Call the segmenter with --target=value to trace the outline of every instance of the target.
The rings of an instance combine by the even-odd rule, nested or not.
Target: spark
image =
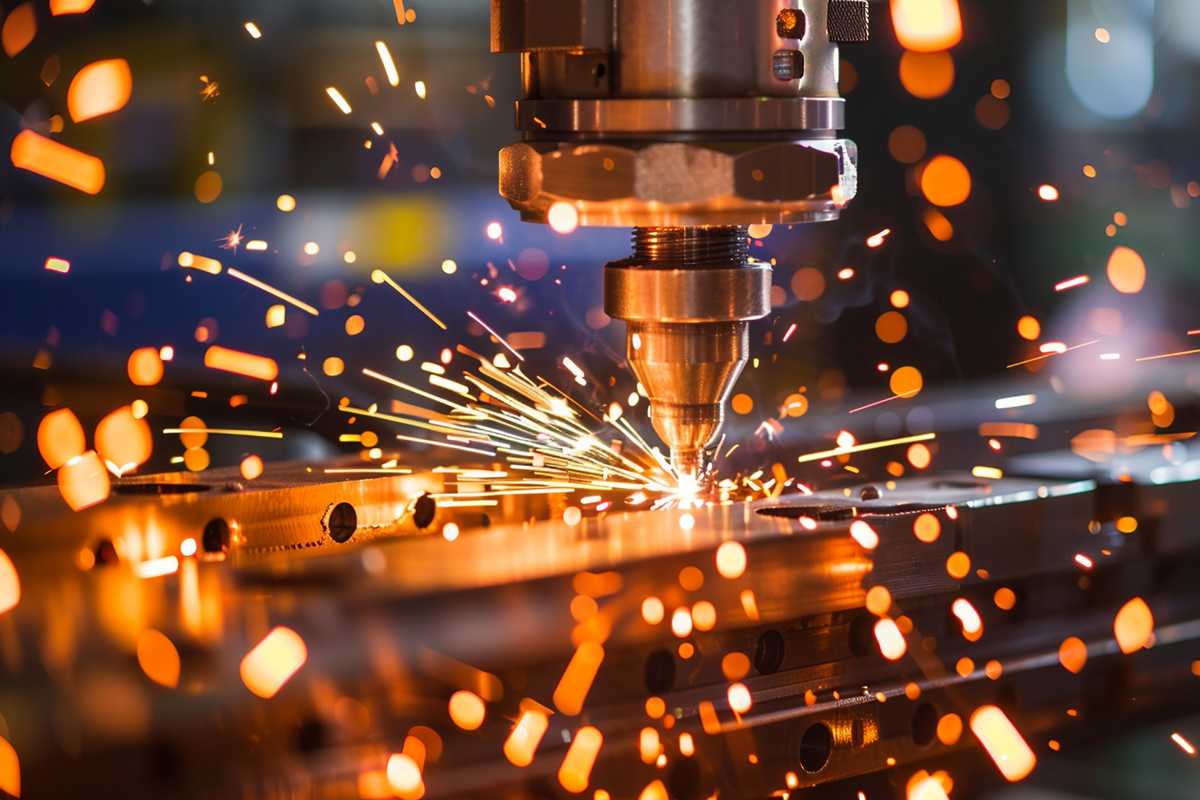
[[[12,141],[10,156],[15,167],[36,173],[91,195],[99,194],[105,183],[106,174],[103,162],[99,159],[27,129],[18,134]]]
[[[142,579],[151,579],[172,574],[178,571],[179,563],[177,556],[172,555],[161,558],[144,561],[135,564],[133,569],[136,576]]]
[[[1190,356],[1193,355],[1200,354],[1200,349],[1191,350],[1144,357],[1136,359],[1139,363],[1178,357]]]
[[[204,356],[204,366],[211,368],[243,375],[249,377],[267,381],[274,381],[278,376],[278,367],[275,361],[267,357],[242,352],[214,345],[207,349]]]
[[[216,275],[221,273],[223,266],[220,261],[214,259],[184,251],[179,254],[177,262],[180,267],[188,269],[194,269]]]
[[[1075,562],[1084,569],[1090,570],[1094,567],[1094,563],[1091,558],[1083,554],[1076,554],[1074,558]]]
[[[340,91],[335,87],[330,86],[326,88],[326,93],[343,114],[348,115],[352,113],[352,108]]]
[[[1046,202],[1055,202],[1059,200],[1060,196],[1060,192],[1055,186],[1048,184],[1043,184],[1038,189],[1038,195],[1040,199]]]
[[[283,433],[278,431],[269,431],[242,429],[210,428],[204,427],[189,427],[187,428],[166,428],[161,431],[165,435],[188,434],[203,434],[241,436],[256,438],[283,439]]]
[[[798,326],[797,323],[792,323],[787,330],[784,336],[783,335],[782,341],[786,343],[790,339],[797,329]]]
[[[425,82],[420,80],[414,82],[414,89],[417,96],[423,100],[427,98],[427,88]]]
[[[1197,753],[1196,748],[1184,737],[1179,732],[1174,732],[1171,736],[1172,741],[1186,754],[1190,757],[1195,757]]]
[[[472,311],[468,311],[467,315],[487,331],[493,337],[520,361],[524,361],[526,359],[516,350],[500,335],[492,328]]]
[[[229,276],[242,281],[282,300],[314,316],[319,316],[319,310],[287,293],[275,288],[230,266],[226,271]]]
[[[1090,276],[1086,275],[1080,275],[1060,282],[1054,286],[1055,292],[1061,292],[1084,285],[1090,282]]]
[[[798,463],[807,463],[835,457],[886,448],[936,439],[936,433],[926,433],[917,435],[844,447],[803,455],[797,459]]]
[[[1024,366],[1033,363],[1049,358],[1084,348],[1098,343],[1100,339],[1095,339],[1070,347],[1066,347],[1060,351],[1048,353],[1008,365],[1008,369]]]
[[[374,283],[381,284],[385,283],[390,286],[439,327],[443,330],[448,330],[447,325],[443,322],[426,307],[413,296],[391,278],[387,273],[379,269],[375,269],[371,274],[371,278]]]
[[[1015,396],[996,399],[995,404],[995,409],[1002,410],[1020,408],[1034,405],[1038,399],[1036,394],[1026,394]]]
[[[46,270],[64,274],[69,273],[71,266],[70,262],[64,259],[53,257],[48,257],[44,266]]]
[[[883,245],[886,239],[891,233],[891,229],[885,229],[871,236],[867,240],[867,246],[872,249],[877,248]]]
[[[400,80],[399,75],[395,63],[386,43],[381,40],[375,42],[375,46],[382,64],[383,68],[389,84],[393,87],[398,87]]]
[[[249,251],[266,251],[268,248],[268,242],[261,240],[250,240],[245,244],[245,249]]]
[[[1003,471],[999,468],[987,466],[975,466],[972,470],[972,476],[982,479],[991,479],[998,480],[1003,478]]]
[[[389,468],[382,467],[378,468],[326,468],[322,471],[326,474],[388,474],[401,475],[412,474],[412,470],[408,468]]]
[[[248,21],[244,24],[244,28],[251,37],[256,40],[262,38],[262,32],[254,21]]]
[[[241,245],[243,238],[243,226],[239,225],[236,229],[229,232],[226,236],[219,240],[221,249],[226,249],[233,250],[236,254],[237,248]]]

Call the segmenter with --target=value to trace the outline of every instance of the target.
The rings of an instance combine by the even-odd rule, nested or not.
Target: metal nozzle
[[[683,476],[698,477],[702,470],[707,449],[717,440],[724,418],[724,405],[747,361],[749,321],[765,316],[769,310],[770,267],[749,262],[745,228],[737,227],[702,227],[694,228],[637,228],[634,232],[634,257],[607,266],[605,288],[607,313],[627,322],[627,358],[649,397],[653,427],[671,450],[673,467]]]

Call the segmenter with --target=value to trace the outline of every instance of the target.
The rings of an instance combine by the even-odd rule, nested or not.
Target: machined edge
[[[778,131],[836,131],[845,127],[845,99],[837,97],[767,98],[740,97],[736,98],[630,98],[519,100],[516,104],[516,124],[518,129],[541,135],[554,132],[623,134],[677,132]]]
[[[672,269],[650,268],[620,263],[607,265],[604,278],[605,310],[611,317],[629,322],[678,323],[700,323],[750,321],[764,317],[770,312],[771,266],[757,262],[734,268]]]

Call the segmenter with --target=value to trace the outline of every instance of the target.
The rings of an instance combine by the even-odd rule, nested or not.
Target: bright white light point
[[[320,251],[320,246],[315,242],[310,241],[305,244],[303,248],[305,254],[312,256],[318,255]]]
[[[396,356],[399,361],[403,362],[407,362],[412,360],[414,356],[414,351],[412,347],[406,344],[402,344],[396,348]]]
[[[855,437],[850,432],[843,430],[837,435],[836,440],[838,447],[843,448],[849,448],[854,446],[856,442]]]
[[[337,88],[332,86],[325,89],[330,98],[343,114],[348,115],[352,113],[352,109],[349,103]]]
[[[443,537],[446,541],[451,542],[455,541],[459,536],[459,528],[456,523],[450,522],[443,527],[442,532]]]
[[[1104,353],[1100,355],[1100,360],[1107,361],[1115,361],[1120,360],[1122,354],[1118,353]]]
[[[1056,202],[1061,197],[1058,189],[1052,185],[1044,184],[1038,188],[1038,195],[1044,202]]]
[[[357,260],[357,254],[351,250],[347,250],[343,256],[343,260],[348,264],[354,264]]]
[[[276,203],[277,209],[285,213],[289,213],[296,209],[297,202],[294,196],[287,194],[283,194],[278,197]]]
[[[268,248],[268,243],[263,240],[251,240],[245,244],[245,249],[251,251],[266,251]]]
[[[1103,44],[1108,44],[1111,40],[1110,32],[1105,27],[1100,27],[1095,30],[1095,37],[1097,41]]]
[[[385,71],[389,84],[394,87],[399,86],[399,76],[394,61],[386,44],[382,41],[376,41],[375,45]]]
[[[415,91],[418,97],[423,100],[427,97],[427,90],[425,82],[419,80],[414,83]]]
[[[442,262],[441,267],[443,273],[450,275],[456,273],[458,266],[454,260],[450,259],[447,259]]]
[[[486,234],[488,238],[494,241],[500,240],[503,234],[503,228],[499,222],[490,222],[486,228]]]
[[[693,529],[695,525],[695,519],[691,514],[685,513],[679,517],[679,525],[682,530],[689,531]]]
[[[1173,732],[1171,736],[1173,742],[1190,757],[1195,757],[1197,753],[1196,749],[1190,742],[1177,732]]]
[[[564,235],[574,232],[578,226],[578,211],[572,204],[560,201],[555,203],[550,207],[547,218],[548,224],[556,233]]]
[[[837,277],[841,280],[845,281],[853,278],[855,274],[855,270],[851,268],[847,267],[842,269],[837,273]]]
[[[861,546],[868,550],[876,548],[879,542],[879,538],[876,532],[869,524],[862,520],[857,520],[850,525],[850,534]]]
[[[197,551],[197,544],[195,538],[187,538],[180,544],[180,551],[183,556],[188,557],[194,556]]]
[[[578,525],[582,519],[582,513],[579,508],[572,506],[564,510],[562,517],[565,524],[572,527]]]
[[[1029,406],[1034,405],[1037,401],[1037,396],[1033,394],[1026,394],[1012,397],[1000,398],[995,401],[995,408],[998,410],[1003,410]]]
[[[245,29],[250,36],[255,39],[260,39],[262,36],[262,32],[254,21],[247,21],[244,25]]]
[[[384,134],[384,130],[380,123],[376,122],[372,122],[371,125],[372,130],[378,135],[382,136]]]
[[[747,687],[741,683],[734,683],[728,688],[727,695],[730,707],[735,713],[743,714],[750,710],[752,703],[751,695]]]
[[[1048,342],[1041,345],[1039,349],[1042,354],[1060,354],[1066,352],[1068,348],[1064,342]]]

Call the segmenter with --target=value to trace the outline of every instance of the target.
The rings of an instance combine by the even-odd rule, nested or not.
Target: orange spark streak
[[[972,731],[992,758],[1003,775],[1010,783],[1022,780],[1030,774],[1036,765],[1036,757],[1020,733],[1001,709],[995,706],[983,706],[975,711],[971,716],[969,724]]]
[[[481,326],[520,361],[525,361],[525,358],[516,350],[500,335],[472,311],[468,311],[466,315]]]
[[[205,352],[204,363],[206,367],[234,373],[265,381],[274,381],[278,376],[278,366],[273,359],[213,345]]]
[[[447,325],[443,322],[426,307],[413,296],[392,279],[389,275],[382,270],[377,269],[372,272],[371,277],[372,281],[376,283],[386,283],[394,289],[432,321],[443,330],[448,330]]]
[[[907,444],[932,440],[936,438],[936,433],[927,433],[913,436],[862,444],[813,453],[801,456],[796,460],[800,463],[808,463],[834,457]]]
[[[11,159],[14,166],[39,174],[88,194],[96,195],[104,186],[106,176],[104,164],[97,158],[25,129],[14,138],[11,148]]]
[[[276,431],[267,431],[236,429],[196,427],[186,428],[166,428],[161,431],[164,435],[187,434],[196,434],[200,433],[218,435],[246,436],[256,438],[283,439],[283,433]]]
[[[230,266],[226,271],[229,276],[240,280],[289,303],[302,310],[314,316],[319,316],[318,309],[300,300],[289,294],[269,285]]]
[[[1018,367],[1077,350],[1098,343],[1100,339],[1092,340],[1070,347],[1068,347],[1060,351],[1048,353],[1009,365],[1007,368],[1010,369]]]
[[[1144,357],[1136,359],[1137,362],[1146,362],[1171,358],[1200,354],[1200,349],[1191,350]]]
[[[1062,281],[1056,284],[1054,288],[1056,292],[1061,292],[1084,285],[1090,282],[1090,276],[1086,275],[1080,275],[1073,278]]]

